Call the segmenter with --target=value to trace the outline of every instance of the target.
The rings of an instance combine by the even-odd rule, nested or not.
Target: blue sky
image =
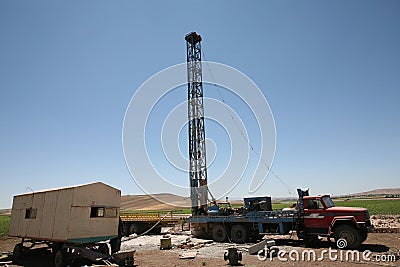
[[[2,183],[0,194],[0,208],[10,208],[13,195],[26,192],[28,186],[34,190],[77,184],[100,180],[119,188],[126,194],[142,193],[132,180],[125,164],[121,141],[122,125],[126,108],[136,89],[152,75],[165,68],[185,61],[185,34],[194,30],[203,36],[202,46],[208,60],[227,64],[245,73],[261,88],[274,114],[277,136],[277,146],[273,169],[292,190],[299,186],[311,188],[311,193],[339,194],[389,187],[400,187],[400,110],[399,106],[400,94],[400,3],[396,1],[257,1],[253,2],[211,1],[206,2],[186,1],[11,1],[0,1],[0,176]],[[259,191],[257,195],[288,196],[288,189],[271,175]],[[206,136],[218,135],[218,128],[211,124]],[[247,194],[246,190],[238,187],[232,196]],[[246,113],[246,108],[239,108],[236,112]],[[226,153],[220,147],[217,153]],[[216,175],[210,169],[209,176]]]

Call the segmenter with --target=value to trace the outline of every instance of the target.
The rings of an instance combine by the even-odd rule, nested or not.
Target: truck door
[[[307,227],[307,232],[309,233],[326,234],[328,233],[328,226],[329,218],[325,216],[326,214],[325,208],[320,200],[321,199],[308,199],[305,201],[304,216],[304,220],[306,229]]]

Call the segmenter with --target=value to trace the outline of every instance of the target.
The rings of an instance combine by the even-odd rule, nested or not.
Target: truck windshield
[[[334,203],[330,197],[326,196],[324,197],[322,197],[322,201],[323,201],[327,209],[328,208],[336,206],[334,204]]]

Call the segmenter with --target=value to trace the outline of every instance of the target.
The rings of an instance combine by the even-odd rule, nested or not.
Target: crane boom
[[[207,214],[207,202],[208,198],[207,175],[206,152],[205,136],[204,115],[203,97],[202,76],[201,49],[201,36],[195,32],[191,32],[185,36],[187,52],[187,67],[188,89],[188,115],[189,151],[189,155],[190,165],[189,174],[191,191],[192,215],[198,215]]]

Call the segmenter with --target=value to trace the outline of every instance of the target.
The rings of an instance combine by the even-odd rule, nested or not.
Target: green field
[[[347,200],[341,199],[333,199],[336,206],[356,207],[360,207],[367,208],[371,215],[400,215],[400,199],[370,198],[372,199],[351,199]],[[292,204],[296,202],[295,200],[291,201],[287,201],[279,203],[273,203],[271,207],[275,210],[279,210],[288,207]],[[183,208],[175,213],[179,213],[190,214],[192,209],[187,208]],[[242,207],[242,204],[235,203],[231,205],[234,208],[238,208]],[[161,211],[162,215],[166,213],[166,211]],[[158,211],[154,210],[150,212],[160,212]]]
[[[6,215],[0,215],[0,237],[7,236],[8,234],[10,221],[10,217]]]
[[[360,207],[367,208],[371,215],[400,215],[400,199],[387,199],[381,198],[383,199],[351,199],[346,201],[344,200],[334,200],[336,206],[356,207]]]
[[[355,207],[359,207],[368,208],[370,215],[400,215],[400,199],[370,198],[372,199],[351,199],[347,200],[341,199],[333,199],[336,206]],[[275,210],[278,210],[289,207],[297,201],[294,200],[292,201],[287,201],[279,203],[273,203],[271,207]],[[192,213],[190,208],[183,208],[180,210],[173,213],[179,213],[188,214]],[[231,205],[234,208],[238,208],[242,207],[242,204],[235,203]],[[151,211],[144,211],[147,212],[161,212],[159,211],[153,210]],[[166,214],[168,211],[161,211],[162,214]],[[136,212],[141,212],[140,210]]]

